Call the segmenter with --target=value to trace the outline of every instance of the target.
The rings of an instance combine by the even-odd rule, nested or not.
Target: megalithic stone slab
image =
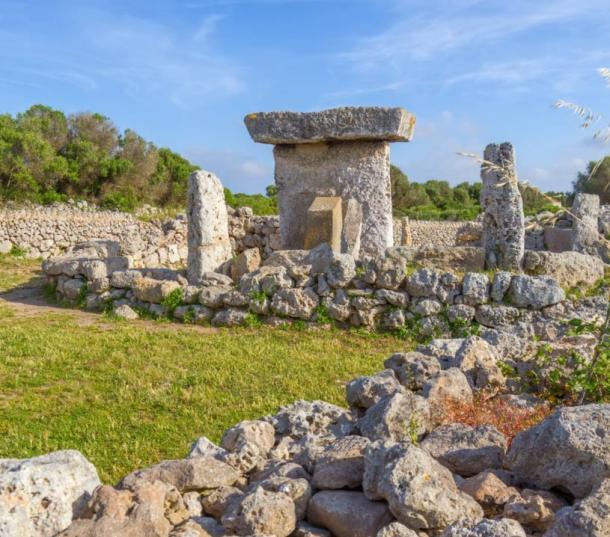
[[[572,249],[579,252],[595,255],[598,252],[596,246],[599,241],[598,222],[600,211],[600,200],[599,196],[594,194],[578,193],[575,197],[571,211],[573,215],[573,231],[574,229]]]
[[[515,156],[512,144],[508,143],[501,144],[489,144],[484,151],[484,161],[481,168],[482,187],[480,197],[481,205],[484,215],[482,240],[485,251],[487,268],[492,269],[496,268],[509,271],[520,271],[525,249],[525,231],[523,205],[515,169]]]
[[[304,249],[311,249],[323,243],[328,243],[334,252],[341,253],[341,234],[343,222],[342,211],[342,201],[340,197],[318,197],[314,199],[307,212],[307,218],[304,245]]]
[[[188,227],[187,235],[188,243],[188,255],[187,276],[189,283],[196,285],[202,282],[204,273],[217,271],[221,265],[232,257],[232,250],[228,230],[228,218],[223,187],[219,179],[212,173],[201,170],[190,175],[188,182],[187,211]]]
[[[284,111],[255,113],[247,115],[244,120],[250,135],[255,142],[279,145],[284,144],[298,144],[337,141],[410,141],[415,123],[415,116],[401,108],[367,107],[344,107],[322,111],[305,113]]]
[[[393,225],[390,180],[389,143],[384,142],[343,142],[313,144],[279,145],[274,147],[275,167],[275,181],[278,188],[278,199],[282,245],[283,249],[302,249],[304,244],[307,209],[317,196],[338,196],[344,199],[355,199],[362,207],[362,226],[360,238],[360,254],[375,256],[382,254],[387,248],[393,245]]]

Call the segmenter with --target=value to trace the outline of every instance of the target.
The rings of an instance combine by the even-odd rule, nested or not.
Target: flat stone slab
[[[273,112],[253,113],[246,116],[244,121],[249,133],[255,142],[279,145],[286,144],[300,144],[339,141],[408,141],[412,138],[416,117],[402,108],[366,107],[344,107],[315,112],[304,113],[283,111]]]

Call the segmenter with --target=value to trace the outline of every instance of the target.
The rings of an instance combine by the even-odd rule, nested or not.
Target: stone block
[[[307,212],[307,217],[304,242],[304,248],[308,250],[323,243],[328,243],[334,252],[340,252],[341,248],[342,214],[342,201],[340,197],[318,197],[314,199]]]
[[[574,230],[570,229],[553,227],[546,227],[544,230],[544,242],[547,249],[552,252],[558,253],[571,250],[574,242]]]
[[[278,187],[278,199],[280,214],[280,230],[283,249],[301,249],[304,243],[307,210],[317,196],[333,196],[355,200],[362,206],[362,226],[360,236],[360,253],[375,256],[383,253],[385,249],[393,244],[393,227],[390,180],[389,145],[385,142],[346,142],[330,144],[279,145],[274,148],[275,164],[275,180]]]
[[[255,142],[279,145],[361,140],[370,141],[409,141],[412,137],[416,117],[401,108],[363,107],[345,107],[309,113],[279,111],[281,112],[253,113],[246,116],[244,121],[250,135]]]
[[[356,259],[359,257],[360,247],[360,239],[362,228],[363,213],[361,204],[356,199],[348,199],[344,204],[344,210],[343,225],[341,233],[341,252],[352,255]]]

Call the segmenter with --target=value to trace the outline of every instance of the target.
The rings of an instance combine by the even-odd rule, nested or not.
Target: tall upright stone
[[[519,189],[515,166],[515,156],[512,144],[508,143],[489,144],[484,151],[484,162],[481,168],[482,187],[480,197],[481,206],[483,213],[483,231],[482,240],[486,256],[486,266],[490,269],[497,268],[502,270],[517,271],[521,269],[525,246],[525,233],[523,203]]]
[[[187,276],[189,283],[196,285],[201,282],[205,272],[217,271],[221,265],[232,257],[232,250],[228,230],[228,218],[223,187],[219,179],[212,173],[200,170],[190,175],[188,182],[187,211],[188,227],[187,235],[188,243],[188,255]]]
[[[256,142],[274,144],[275,180],[278,190],[282,247],[288,249],[303,249],[305,241],[305,225],[307,211],[316,197],[340,197],[346,202],[353,198],[359,205],[362,212],[360,235],[360,254],[380,255],[393,243],[393,228],[390,179],[389,142],[411,140],[415,117],[401,108],[353,108],[348,107],[309,113],[283,112],[257,113],[246,116],[245,123],[251,136]]]
[[[572,249],[579,252],[593,255],[597,254],[599,239],[598,222],[600,214],[600,200],[599,196],[594,194],[578,193],[575,197],[571,210],[573,219],[573,240]]]

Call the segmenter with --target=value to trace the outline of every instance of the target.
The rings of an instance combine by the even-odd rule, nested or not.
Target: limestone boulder
[[[606,479],[587,497],[577,502],[574,506],[565,507],[556,513],[554,524],[543,536],[548,537],[604,537],[610,534],[610,479]]]
[[[418,533],[410,529],[406,526],[398,522],[393,522],[383,528],[377,533],[376,537],[419,537]]]
[[[293,318],[308,319],[312,316],[315,309],[319,304],[319,296],[311,289],[282,289],[276,292],[273,296],[271,304],[271,308],[276,314]]]
[[[257,248],[250,248],[245,250],[232,261],[231,268],[231,276],[234,282],[238,282],[245,274],[257,270],[260,266],[262,261],[261,260],[260,250]]]
[[[204,512],[209,515],[217,519],[220,519],[227,509],[230,504],[234,502],[238,502],[243,499],[244,493],[239,489],[233,486],[224,485],[210,491],[201,496],[201,505]]]
[[[524,260],[524,270],[530,275],[550,275],[562,286],[568,288],[579,286],[591,286],[604,276],[604,262],[598,257],[573,251],[557,253],[542,251],[527,251]]]
[[[608,432],[610,428],[610,404],[594,404],[577,407],[559,409],[538,425],[518,434],[513,441],[507,455],[506,462],[509,468],[523,481],[544,489],[558,488],[566,491],[578,498],[586,497],[603,479],[610,477],[610,451],[608,447]]]
[[[528,489],[523,489],[520,493],[513,495],[505,505],[503,513],[505,517],[516,520],[524,527],[531,531],[544,532],[552,525],[555,519],[555,513],[562,508],[567,506],[567,502],[558,496],[548,491],[536,491]]]
[[[423,394],[429,404],[432,423],[441,423],[445,414],[445,409],[447,405],[468,405],[473,403],[473,393],[467,378],[461,370],[452,366],[451,368],[441,371],[424,385],[423,390]]]
[[[313,486],[319,489],[328,489],[357,488],[361,487],[364,468],[364,453],[370,442],[367,438],[360,436],[344,436],[326,447],[320,456],[316,457],[312,479]]]
[[[352,433],[354,429],[354,423],[351,415],[344,409],[332,404],[321,401],[307,401],[299,400],[292,404],[282,407],[278,413],[269,419],[274,426],[277,434],[281,436],[290,436],[294,438],[304,437],[309,434],[320,436],[329,435],[338,437],[345,436]]]
[[[221,519],[222,526],[234,534],[239,536],[260,535],[272,535],[278,537],[287,537],[296,529],[296,519],[294,502],[288,495],[281,492],[273,492],[267,491],[259,486],[256,490],[246,495],[241,502],[232,503]]]
[[[226,461],[234,467],[239,469],[242,473],[246,473],[254,468],[263,464],[275,442],[275,429],[270,423],[260,420],[248,420],[242,422],[226,431],[222,438],[221,446],[230,453],[226,457]]]
[[[237,308],[228,308],[216,312],[212,318],[211,323],[213,326],[222,327],[229,327],[242,326],[247,322],[248,316],[248,312]]]
[[[75,520],[68,528],[57,537],[110,537],[119,536],[140,537],[168,537],[172,526],[181,524],[190,516],[180,495],[176,489],[157,481],[137,484],[132,491],[121,491],[108,486],[98,487],[90,503],[90,517]]]
[[[463,295],[464,303],[468,305],[475,306],[488,302],[490,285],[489,278],[486,273],[475,273],[471,272],[465,274],[463,281]]]
[[[389,369],[393,370],[399,382],[409,390],[418,391],[422,389],[427,382],[438,374],[441,370],[441,365],[436,357],[427,355],[420,352],[410,352],[406,353],[397,353],[392,355],[384,362],[384,366]]]
[[[488,425],[473,427],[457,423],[452,423],[435,428],[421,443],[421,447],[442,464],[453,472],[465,477],[472,476],[488,469],[498,468],[502,466],[507,445],[507,440],[495,427]]]
[[[28,459],[0,459],[0,534],[8,536],[39,537],[53,537],[71,524],[72,519],[84,510],[93,492],[100,483],[95,467],[78,451],[67,450],[54,452],[41,456]]]
[[[516,488],[510,486],[500,478],[501,472],[491,470],[486,470],[476,475],[463,479],[458,485],[461,491],[466,493],[475,499],[484,510],[485,516],[492,517],[502,513],[505,504],[513,497],[519,494]]]
[[[369,501],[362,492],[352,491],[321,491],[313,496],[308,509],[308,521],[313,524],[328,529],[337,537],[375,537],[380,529],[392,522],[393,518],[385,502]]]
[[[347,401],[351,406],[363,408],[367,409],[374,405],[382,399],[402,389],[392,369],[387,369],[374,375],[359,377],[347,384],[346,389],[346,397]]]
[[[135,280],[132,287],[132,290],[136,298],[141,301],[155,304],[159,304],[174,291],[181,288],[180,284],[176,281],[168,280],[159,280],[147,277],[143,277]]]
[[[283,493],[289,496],[294,503],[296,520],[303,520],[306,516],[307,509],[309,501],[312,495],[312,487],[307,479],[303,478],[292,478],[284,476],[272,476],[261,481],[257,481],[250,485],[249,491],[260,487],[268,491],[273,492]]]
[[[485,519],[475,524],[467,521],[461,521],[449,527],[442,533],[441,537],[528,537],[524,529],[517,521],[505,518],[492,520]]]
[[[138,483],[151,483],[157,481],[176,487],[180,492],[184,492],[216,488],[225,485],[233,485],[241,476],[229,465],[211,457],[196,457],[188,459],[164,461],[151,467],[135,471],[123,478],[120,483],[121,488],[133,489]]]
[[[565,299],[565,293],[555,279],[547,276],[534,276],[518,275],[513,277],[511,283],[508,294],[513,305],[522,308],[541,309],[545,307],[560,303]]]
[[[408,392],[397,392],[379,401],[365,412],[364,417],[359,420],[358,425],[362,435],[373,441],[380,440],[411,441],[420,437],[430,429],[430,409],[426,400],[421,396]]]
[[[438,531],[461,519],[477,521],[483,517],[483,510],[470,496],[459,491],[450,471],[439,463],[424,450],[411,444],[403,443],[395,444],[375,442],[367,451],[365,458],[365,473],[363,483],[363,491],[369,499],[385,499],[388,503],[391,511],[398,521],[413,529],[420,529]]]

